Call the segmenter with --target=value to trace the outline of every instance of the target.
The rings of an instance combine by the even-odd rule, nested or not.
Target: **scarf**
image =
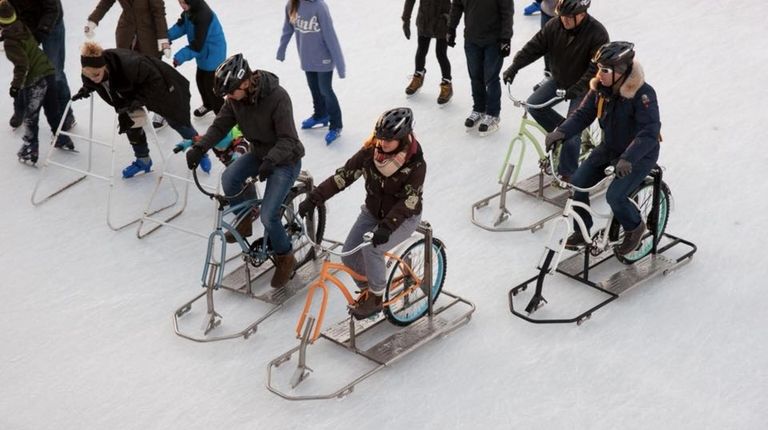
[[[417,141],[409,136],[410,145],[397,153],[389,154],[383,153],[377,145],[374,150],[374,164],[377,170],[385,177],[389,177],[395,173],[410,159],[412,155],[416,153],[418,145]]]

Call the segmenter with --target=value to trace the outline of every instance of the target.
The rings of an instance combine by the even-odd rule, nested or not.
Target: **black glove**
[[[12,86],[11,85],[9,92],[9,93],[12,98],[16,98],[18,96],[20,89],[20,88]]]
[[[374,247],[381,245],[389,241],[390,236],[392,232],[389,228],[381,224],[374,232],[372,237],[371,242]]]
[[[570,87],[566,89],[564,98],[567,100],[572,100],[576,98],[580,95],[577,90],[573,87]]]
[[[309,214],[313,212],[317,205],[310,195],[308,198],[299,204],[298,209],[298,216],[301,218],[306,218]]]
[[[119,134],[125,133],[132,128],[135,123],[131,118],[129,114],[125,112],[118,114],[118,128]]]
[[[507,57],[510,55],[511,49],[511,39],[500,39],[498,40],[499,48],[499,52],[502,58]]]
[[[615,167],[615,173],[618,178],[622,178],[628,175],[632,172],[632,163],[622,158],[617,163]]]
[[[506,84],[512,84],[516,75],[518,71],[511,66],[504,71],[502,76],[503,78],[503,82]]]
[[[262,161],[258,171],[258,175],[259,181],[266,181],[269,177],[274,172],[275,166],[273,162],[269,159],[264,158]]]
[[[196,169],[199,164],[205,152],[201,146],[197,145],[192,145],[186,153],[187,166],[191,170]]]
[[[456,34],[455,30],[449,30],[449,31],[446,35],[446,39],[448,47],[455,47],[456,43]]]
[[[76,94],[74,94],[71,98],[72,101],[76,101],[82,99],[90,97],[92,90],[89,89],[85,87],[81,87]]]
[[[404,20],[403,23],[403,32],[407,40],[410,40],[411,35],[410,24],[410,20]]]
[[[565,134],[558,129],[556,129],[546,135],[545,140],[545,147],[547,152],[551,152],[555,147],[558,144],[565,138]]]

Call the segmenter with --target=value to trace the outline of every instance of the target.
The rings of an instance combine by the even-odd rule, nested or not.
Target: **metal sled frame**
[[[661,274],[665,275],[690,261],[697,250],[696,245],[691,242],[665,232],[661,237],[653,237],[652,248],[648,255],[601,281],[596,282],[590,279],[590,270],[614,257],[613,250],[606,250],[590,262],[592,247],[588,247],[560,262],[558,261],[565,245],[564,238],[558,252],[548,247],[539,268],[538,274],[511,289],[508,294],[510,310],[514,315],[531,323],[546,324],[576,323],[578,325],[589,319],[594,312],[616,299],[622,294],[639,285]],[[523,313],[515,308],[514,297],[521,292],[527,290],[530,284],[536,283],[536,294],[541,294],[546,275],[559,273],[601,292],[607,296],[603,301],[571,318],[538,319],[529,316],[547,301],[540,296],[542,303],[536,303],[533,297]],[[649,218],[653,226],[658,224],[659,191],[662,175],[660,170],[654,177],[654,189],[653,206]],[[689,249],[677,258],[668,258],[662,254],[678,245],[687,246]],[[576,221],[584,231],[583,221],[576,216]],[[662,238],[666,238],[669,242],[659,247]],[[569,223],[571,218],[563,218]],[[557,267],[553,268],[553,258]],[[646,238],[651,236],[650,232]]]
[[[109,183],[106,222],[111,229],[117,231],[138,222],[140,217],[122,224],[115,224],[112,219],[112,197],[115,186],[115,177],[114,173],[116,153],[115,141],[117,133],[117,114],[112,124],[113,130],[111,142],[101,141],[93,138],[94,97],[90,97],[89,131],[88,136],[62,131],[63,124],[67,114],[71,109],[72,100],[68,102],[54,136],[52,142],[56,141],[59,135],[64,135],[88,142],[88,162],[86,171],[51,160],[54,149],[53,143],[50,147],[42,167],[41,173],[31,196],[31,202],[34,206],[38,206],[79,183],[89,176]],[[37,196],[41,184],[46,177],[48,168],[53,166],[80,173],[79,177],[58,188],[45,196]],[[109,177],[93,172],[92,168],[94,143],[111,149],[111,160]],[[156,132],[150,124],[151,135],[160,155],[163,165],[165,165],[165,158],[160,148]],[[175,205],[179,196],[178,190],[172,184],[175,195],[174,202],[151,213],[154,214]],[[148,116],[148,111],[144,108],[145,112]]]
[[[252,273],[252,268],[247,261],[231,272],[224,275],[225,265],[240,256],[242,252],[227,259],[224,231],[236,231],[235,227],[247,211],[243,213],[230,224],[222,220],[223,216],[252,204],[252,200],[247,200],[239,204],[216,212],[215,226],[222,225],[222,230],[216,229],[208,237],[206,261],[201,278],[204,291],[178,308],[172,317],[174,331],[178,336],[200,343],[212,342],[242,337],[246,340],[257,331],[258,325],[276,312],[290,299],[306,287],[307,283],[296,285],[289,284],[279,290],[267,286],[268,290],[258,295],[254,290],[253,282],[264,276],[274,268],[273,264],[264,263],[258,267],[256,273]],[[231,293],[235,293],[273,305],[265,314],[239,331],[217,336],[206,336],[214,329],[220,325],[222,316],[215,310],[214,299],[214,291],[221,289]],[[207,310],[203,326],[203,338],[182,332],[179,325],[179,318],[189,312],[194,304],[205,296]],[[311,270],[314,269],[312,262],[318,260],[316,255],[313,260],[296,269],[296,275],[307,276],[312,280]],[[302,170],[296,182],[302,182],[310,190],[313,186],[313,177]],[[218,238],[222,247],[218,259],[214,254],[214,241]],[[241,249],[248,249],[247,245],[239,235],[234,234]],[[342,244],[338,242],[326,240],[334,248]],[[314,234],[314,226],[309,225],[308,231]]]
[[[374,320],[355,321],[351,316],[323,330],[319,336],[358,355],[363,356],[374,364],[372,368],[345,385],[327,394],[297,396],[286,393],[273,385],[272,376],[273,369],[290,360],[294,353],[299,352],[297,367],[291,379],[291,384],[294,388],[307,377],[312,369],[307,366],[306,361],[307,346],[314,342],[313,330],[316,319],[312,316],[308,316],[301,332],[299,345],[275,358],[268,364],[266,388],[273,393],[287,400],[318,400],[344,397],[352,392],[357,384],[409,354],[436,337],[447,334],[469,322],[475,309],[474,304],[443,289],[440,294],[450,298],[450,302],[433,309],[432,288],[428,288],[428,310],[426,315],[409,325],[400,329],[380,342],[364,350],[357,347],[357,341],[368,332],[386,320],[381,314]],[[432,285],[432,231],[428,224],[422,223],[417,231],[425,235],[425,263],[423,285]],[[456,318],[449,320],[442,313],[457,304],[465,304],[469,309]]]
[[[544,172],[550,168],[547,156],[539,141],[531,131],[531,127],[543,135],[548,134],[537,122],[528,118],[528,112],[524,111],[518,134],[510,141],[497,182],[501,185],[500,191],[486,197],[472,204],[471,213],[471,223],[485,230],[496,232],[509,232],[530,230],[532,232],[542,228],[544,224],[560,215],[568,194],[568,190],[561,190],[551,197],[545,196],[545,189],[553,185],[553,179]],[[554,212],[528,225],[505,227],[501,225],[512,215],[506,205],[507,195],[512,190],[518,191],[528,196],[552,205],[556,208]],[[540,172],[520,182],[518,180],[520,171],[526,151],[526,141],[532,145],[538,156]],[[486,225],[477,219],[477,210],[486,207],[495,198],[499,198],[499,206],[493,220],[493,225]],[[594,142],[593,132],[587,128],[582,135],[583,140],[589,137],[590,142]],[[520,145],[519,155],[515,160],[511,160],[515,146],[519,143]],[[579,156],[583,160],[590,152],[583,153]]]

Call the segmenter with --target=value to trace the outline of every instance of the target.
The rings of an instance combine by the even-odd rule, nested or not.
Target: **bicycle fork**
[[[570,204],[566,203],[566,209],[563,215],[556,221],[543,255],[538,266],[539,272],[536,279],[536,288],[532,297],[525,309],[528,314],[532,313],[543,306],[547,302],[542,293],[544,280],[547,275],[553,275],[557,268],[564,250],[566,242],[572,231],[570,216],[567,215]],[[565,230],[565,234],[558,241],[558,231]]]

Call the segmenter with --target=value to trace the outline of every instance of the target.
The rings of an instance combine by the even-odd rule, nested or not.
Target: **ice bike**
[[[256,280],[262,278],[274,268],[275,255],[268,238],[260,237],[250,242],[240,234],[235,227],[248,213],[258,215],[262,200],[258,196],[235,205],[228,205],[231,200],[240,196],[255,182],[250,177],[239,192],[230,196],[209,192],[199,183],[196,168],[192,173],[195,185],[203,194],[216,201],[217,209],[214,229],[209,236],[205,263],[201,279],[205,291],[177,309],[174,315],[174,331],[181,337],[200,342],[206,342],[241,337],[247,338],[256,332],[257,326],[275,312],[289,299],[306,285],[294,281],[282,288],[276,289],[266,286],[266,292],[259,294]],[[324,233],[326,217],[325,206],[319,205],[303,220],[297,216],[297,208],[313,189],[313,178],[303,170],[281,205],[282,224],[290,240],[297,262],[294,274],[317,256],[311,240],[321,241]],[[206,336],[221,323],[221,316],[214,308],[213,292],[221,288],[244,295],[272,305],[271,309],[263,316],[243,329],[234,333],[212,337]],[[204,322],[202,338],[183,333],[179,326],[179,318],[190,311],[193,304],[204,296],[207,301],[207,310]],[[239,250],[238,255],[228,259],[225,232],[231,233]],[[225,276],[225,265],[239,256],[243,260],[243,264]],[[231,222],[224,221],[227,215],[235,215]],[[219,255],[214,256],[217,243],[220,248]],[[258,269],[258,273],[252,273],[253,269]]]
[[[352,392],[355,385],[436,337],[451,331],[468,322],[475,308],[473,304],[444,290],[447,263],[445,246],[439,239],[433,238],[429,224],[422,222],[417,231],[425,237],[405,242],[386,255],[389,274],[383,300],[383,312],[376,316],[356,322],[351,316],[323,331],[322,327],[328,302],[328,285],[337,287],[349,305],[355,303],[352,295],[335,273],[345,272],[355,280],[363,282],[367,279],[343,264],[331,262],[330,255],[343,256],[351,255],[370,245],[371,232],[367,234],[363,243],[348,251],[338,252],[317,242],[316,245],[324,251],[325,256],[319,278],[309,286],[306,301],[295,330],[299,345],[269,362],[267,388],[272,392],[288,400],[309,400],[342,397]],[[290,388],[294,389],[308,377],[311,370],[306,364],[307,348],[320,337],[324,338],[375,363],[374,367],[351,382],[327,394],[311,395],[292,395],[284,392],[273,384],[273,370],[290,359],[295,352],[299,352],[298,364],[290,379]],[[374,337],[373,329],[385,321],[390,322],[395,328],[395,333],[364,349],[360,345],[362,337],[366,341]],[[468,311],[449,318],[447,310],[460,303],[468,306]],[[322,294],[317,317],[310,315],[314,297],[319,290]],[[433,309],[438,296],[449,297],[449,302]]]
[[[592,313],[619,297],[624,292],[660,274],[665,274],[681,265],[690,261],[697,249],[693,243],[666,233],[671,205],[671,191],[662,178],[662,169],[656,165],[642,184],[630,194],[629,199],[637,207],[648,230],[636,249],[624,255],[613,254],[613,247],[623,242],[624,230],[611,213],[599,213],[591,206],[574,200],[570,193],[563,211],[556,222],[538,267],[538,274],[509,291],[510,310],[515,315],[530,322],[539,323],[568,323],[575,322],[579,325],[591,317]],[[591,308],[572,318],[536,319],[529,317],[547,302],[543,296],[543,285],[547,275],[560,273],[606,294],[607,298]],[[596,283],[590,279],[590,270],[613,258],[629,267],[614,273],[606,279]],[[574,255],[562,261],[567,239],[574,231],[574,222],[589,243]],[[614,178],[614,166],[605,168],[605,178],[592,187],[582,188],[563,181],[555,175],[554,179],[563,186],[575,191],[588,192],[607,187]],[[535,280],[536,288],[523,314],[514,308],[514,297],[526,290]],[[580,208],[590,213],[594,220],[604,220],[603,227],[594,226],[590,237],[585,222],[574,208]],[[662,255],[678,245],[683,245],[685,251],[673,258]],[[594,257],[596,261],[590,262],[590,257]],[[662,239],[667,241],[660,245]]]
[[[525,108],[517,135],[512,139],[505,154],[503,164],[498,176],[498,184],[502,187],[499,191],[472,204],[471,220],[473,224],[488,231],[503,232],[529,230],[533,232],[543,227],[545,223],[559,216],[567,195],[567,191],[556,187],[550,176],[553,171],[557,171],[559,156],[559,148],[552,158],[548,158],[540,136],[545,136],[548,132],[534,120],[528,118],[528,109],[542,109],[564,100],[565,90],[557,90],[556,96],[540,104],[531,104],[526,101],[516,99],[511,92],[511,86],[507,85],[508,96],[515,106]],[[558,208],[546,216],[526,225],[510,226],[507,222],[512,215],[507,206],[508,193],[513,190]],[[579,161],[583,161],[600,141],[600,132],[597,126],[585,129],[581,136],[581,146]],[[528,145],[532,147],[538,158],[539,172],[523,181],[519,178]],[[497,198],[499,202],[490,225],[479,216],[482,209],[488,206]]]

